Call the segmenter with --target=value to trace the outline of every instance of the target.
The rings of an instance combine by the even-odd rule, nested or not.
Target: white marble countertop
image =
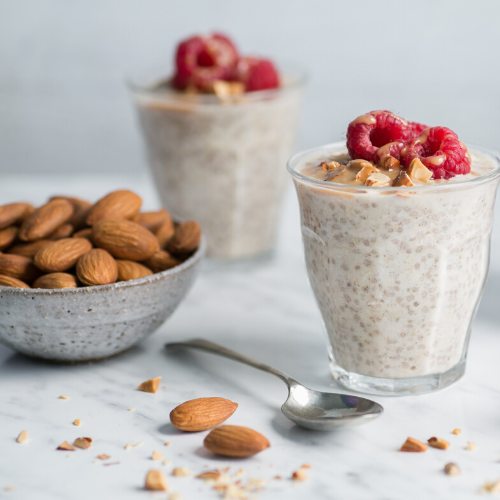
[[[308,284],[302,258],[297,204],[291,188],[288,193],[276,260],[255,269],[205,270],[177,311],[155,335],[123,355],[102,363],[69,366],[33,361],[0,345],[0,498],[36,500],[117,498],[128,500],[147,498],[168,498],[168,494],[143,491],[146,471],[160,467],[168,476],[171,492],[180,492],[183,499],[217,499],[221,496],[203,481],[189,477],[171,477],[172,467],[188,467],[195,474],[217,467],[231,467],[231,473],[243,468],[247,476],[268,480],[262,491],[250,497],[268,499],[362,499],[379,500],[462,499],[477,498],[479,488],[487,481],[500,480],[500,373],[498,359],[500,344],[498,295],[500,291],[499,218],[493,243],[492,273],[473,333],[467,371],[463,380],[446,390],[428,395],[399,398],[372,397],[386,408],[383,416],[366,426],[329,433],[318,433],[297,428],[280,413],[280,406],[286,397],[286,388],[278,379],[234,362],[202,353],[188,353],[177,357],[167,355],[163,347],[166,341],[202,336],[282,369],[312,388],[333,390],[319,314]],[[201,447],[205,433],[182,434],[169,424],[169,410],[186,400],[206,396],[222,396],[239,403],[239,408],[227,423],[251,427],[268,437],[272,447],[252,458],[243,460],[214,458]],[[23,198],[38,204],[54,193],[73,194],[93,199],[116,187],[130,187],[144,196],[146,209],[158,204],[149,179],[126,177],[77,178],[11,177],[0,178],[0,204]],[[452,442],[448,451],[431,449],[421,454],[404,454],[397,451],[408,435],[423,440],[435,435]],[[91,449],[70,454],[54,450],[64,440],[71,442],[78,436],[93,437]],[[161,389],[154,395],[135,390],[140,381],[162,375]],[[312,465],[307,482],[289,481],[291,473],[305,463]],[[443,474],[443,465],[454,461],[462,470],[462,476],[451,477]],[[150,461],[153,450],[161,451],[171,464]],[[17,434],[26,428],[30,439],[21,445],[16,442]],[[94,459],[100,453],[111,455],[110,466]],[[142,446],[125,451],[125,444],[143,442]],[[477,444],[477,451],[466,451],[467,441]],[[83,422],[79,428],[71,424],[77,417]],[[450,432],[455,428],[463,429],[459,437]],[[58,399],[64,393],[70,400]],[[271,479],[278,474],[283,480]]]

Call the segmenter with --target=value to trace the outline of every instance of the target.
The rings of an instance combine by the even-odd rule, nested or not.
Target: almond
[[[92,229],[90,228],[84,228],[86,229],[82,229],[76,232],[71,236],[74,238],[84,238],[92,242],[91,236],[92,232]]]
[[[399,187],[404,186],[412,186],[414,185],[410,178],[405,171],[400,171],[400,172],[397,177],[393,180],[392,185],[393,186]]]
[[[93,204],[85,200],[79,198],[68,196],[57,195],[52,197],[51,196],[50,201],[54,200],[63,199],[69,201],[73,206],[75,210],[75,212],[82,209],[87,209],[91,207],[92,205]]]
[[[269,441],[261,434],[251,429],[244,427],[229,425],[223,425],[212,430],[206,437],[204,441],[204,446],[209,450],[216,454],[229,457],[249,457],[264,450],[270,446]]]
[[[119,259],[138,261],[144,261],[153,255],[159,248],[158,240],[153,233],[136,223],[124,220],[103,220],[94,224],[92,231],[92,239],[95,245],[108,251],[110,254]]]
[[[74,210],[72,204],[66,200],[53,200],[44,205],[36,210],[23,221],[18,236],[23,241],[33,241],[45,238],[55,231],[59,227],[66,222],[73,214]]]
[[[98,285],[103,285],[116,282],[118,275],[118,270],[116,262],[110,254],[106,250],[100,249],[93,249],[79,258],[76,267],[77,276],[81,283],[89,286]]]
[[[9,250],[5,253],[19,255],[33,259],[36,254],[40,249],[49,244],[52,243],[52,240],[42,239],[44,240],[40,240],[30,243],[22,243],[14,246],[8,249]]]
[[[0,230],[0,252],[6,249],[13,244],[17,236],[18,228],[14,226],[11,226]]]
[[[0,287],[6,287],[25,288],[29,288],[31,287],[22,281],[12,277],[3,275],[0,275]]]
[[[76,438],[72,446],[82,449],[87,449],[91,447],[92,439],[92,438],[87,437],[84,437],[80,438]]]
[[[192,432],[208,430],[213,428],[219,425],[230,417],[234,413],[238,406],[238,404],[226,399],[218,397],[210,397],[208,398],[200,398],[184,402],[171,411],[170,418],[172,425],[180,430]]]
[[[53,240],[58,240],[63,238],[67,238],[73,234],[74,230],[74,229],[73,225],[69,223],[65,223],[48,236],[47,238]]]
[[[98,221],[105,220],[129,219],[135,216],[139,211],[142,204],[142,198],[131,191],[127,190],[119,190],[108,194],[95,203],[90,209],[86,219],[87,225],[92,226]]]
[[[127,281],[141,278],[154,274],[151,270],[139,263],[127,260],[118,260],[116,261],[118,268],[118,281]]]
[[[77,288],[78,284],[77,280],[75,276],[71,274],[59,272],[56,272],[43,275],[33,282],[32,288],[49,289],[58,289]]]
[[[407,439],[400,449],[400,451],[405,452],[424,452],[426,451],[428,447],[423,443],[413,438],[409,437]]]
[[[138,386],[138,389],[144,392],[155,393],[157,392],[161,379],[161,375],[160,377],[156,377],[152,379],[150,379],[142,383]]]
[[[145,490],[162,491],[168,491],[168,483],[166,478],[162,471],[158,470],[150,470],[147,474],[145,482]]]
[[[81,256],[88,252],[92,249],[92,245],[86,238],[65,238],[56,241],[44,247],[37,252],[34,258],[34,262],[37,267],[44,272],[60,272],[65,271],[73,267]]]
[[[4,205],[0,206],[0,229],[3,229],[11,225],[18,223],[28,214],[32,212],[34,208],[31,204],[27,203],[11,203]]]
[[[432,438],[428,439],[428,444],[432,447],[445,450],[448,448],[450,443],[442,439],[434,437],[430,437]]]
[[[167,211],[168,218],[160,227],[155,233],[159,243],[161,249],[165,249],[168,242],[173,236],[175,232],[175,227],[173,222],[170,216]]]
[[[36,268],[31,259],[26,257],[12,254],[0,254],[0,274],[12,277],[20,280],[29,283],[36,279],[41,274],[39,270]]]
[[[75,448],[70,444],[66,441],[65,441],[58,446],[57,450],[72,451],[76,451],[76,448]]]
[[[196,250],[199,245],[201,238],[201,229],[198,223],[194,221],[188,221],[178,225],[175,230],[174,236],[169,241],[167,245],[167,249],[172,255],[183,256],[190,254]]]
[[[152,232],[156,233],[163,224],[170,219],[170,215],[168,213],[164,208],[160,210],[155,212],[146,212],[140,213],[131,218],[132,221],[137,223],[145,227]]]
[[[155,273],[158,273],[172,268],[182,263],[182,261],[174,257],[168,252],[163,250],[158,250],[155,254],[142,263],[150,269]]]

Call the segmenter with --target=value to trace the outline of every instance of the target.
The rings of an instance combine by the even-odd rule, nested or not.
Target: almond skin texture
[[[108,252],[102,249],[93,249],[79,258],[76,267],[77,276],[80,282],[89,286],[110,284],[116,282],[118,275],[118,270],[116,262]]]
[[[211,429],[219,425],[230,417],[234,413],[239,405],[226,399],[217,397],[211,397],[209,398],[200,398],[188,401],[176,407],[170,414],[170,419],[173,426],[183,431],[196,432]]]
[[[175,230],[174,236],[169,241],[166,248],[171,254],[178,256],[185,256],[191,254],[198,248],[201,237],[201,229],[198,223],[194,221],[188,221],[178,225]]]
[[[12,245],[16,238],[18,232],[18,228],[14,226],[11,226],[0,230],[0,252]]]
[[[205,437],[204,446],[209,450],[218,455],[229,457],[248,457],[256,454],[270,447],[270,443],[264,436],[257,432],[246,427],[228,425],[224,425],[214,429]]]
[[[92,229],[90,228],[84,228],[86,229],[82,229],[76,232],[71,236],[74,238],[84,238],[92,242],[91,236],[92,232]]]
[[[168,251],[160,250],[155,253],[155,254],[142,263],[150,269],[155,273],[158,273],[172,268],[182,263],[182,261],[174,257],[167,252]]]
[[[66,238],[55,241],[38,251],[34,258],[35,265],[41,270],[48,273],[53,272],[63,272],[73,267],[81,256],[88,252],[92,249],[92,245],[86,238]]]
[[[92,240],[97,247],[107,250],[110,254],[119,259],[137,261],[144,261],[153,255],[159,248],[158,240],[153,233],[136,223],[124,220],[103,220],[96,223],[92,229]]]
[[[22,243],[14,246],[8,249],[6,253],[20,255],[32,259],[40,249],[49,244],[52,243],[52,240],[47,240],[39,240],[35,242],[29,243]]]
[[[86,219],[87,226],[93,226],[97,221],[115,219],[129,219],[135,216],[139,211],[142,204],[142,199],[137,195],[131,191],[127,190],[119,190],[108,194],[95,203],[90,209]]]
[[[34,266],[32,259],[22,256],[11,254],[0,254],[0,274],[12,277],[28,283],[34,281],[42,273]]]
[[[30,286],[22,281],[12,277],[3,275],[0,275],[0,286],[10,287],[21,288],[30,288]]]
[[[74,211],[73,206],[68,200],[53,200],[44,205],[36,210],[23,221],[19,233],[19,239],[26,242],[39,240],[47,237],[62,225],[70,219]]]
[[[55,195],[57,196],[53,196],[49,199],[52,201],[52,200],[63,199],[69,201],[73,206],[75,210],[75,212],[81,209],[87,209],[91,207],[92,205],[91,203],[85,200],[78,198],[69,196]]]
[[[154,233],[170,218],[169,214],[163,209],[155,212],[146,212],[140,213],[131,218],[132,221],[137,223],[145,227],[149,230]]]
[[[51,289],[57,289],[78,288],[78,283],[76,277],[67,273],[63,273],[57,272],[43,275],[36,280],[33,284],[32,288]]]
[[[156,235],[161,249],[166,249],[167,244],[173,236],[175,232],[175,226],[170,216],[167,211],[168,218],[159,228],[156,232]]]
[[[48,236],[48,239],[54,240],[58,240],[63,238],[67,238],[71,236],[72,235],[74,231],[74,226],[69,223],[65,223],[57,229],[52,234]]]
[[[127,260],[117,260],[118,272],[118,281],[127,281],[141,278],[154,274],[151,270],[144,266],[136,262],[131,261]]]
[[[11,225],[15,224],[19,222],[28,214],[32,212],[34,208],[31,204],[27,203],[12,203],[0,206],[0,229],[3,229]]]

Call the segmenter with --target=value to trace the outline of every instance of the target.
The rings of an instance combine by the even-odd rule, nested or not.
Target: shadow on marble
[[[182,435],[186,433],[174,427],[171,423],[161,425],[158,429],[158,432],[165,435]]]

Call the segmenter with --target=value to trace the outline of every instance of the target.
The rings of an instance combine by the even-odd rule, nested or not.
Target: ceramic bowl
[[[206,245],[203,239],[196,253],[180,265],[169,270],[139,279],[106,285],[57,290],[0,287],[0,342],[19,352],[32,357],[61,362],[79,362],[103,359],[125,351],[157,330],[171,315],[188,292],[197,276]]]

